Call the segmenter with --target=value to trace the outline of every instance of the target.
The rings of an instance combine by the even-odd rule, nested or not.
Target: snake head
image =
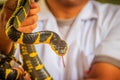
[[[51,45],[51,46],[53,50],[53,52],[54,50],[56,54],[60,56],[64,56],[67,52],[68,48],[67,43],[65,41],[61,40],[57,41],[59,40],[54,40]]]

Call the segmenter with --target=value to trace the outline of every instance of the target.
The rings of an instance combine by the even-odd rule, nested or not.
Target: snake
[[[17,0],[17,5],[15,10],[11,16],[8,20],[6,24],[6,28],[5,31],[6,35],[14,42],[15,45],[16,43],[20,44],[20,52],[22,57],[23,63],[21,63],[13,57],[14,55],[15,46],[13,44],[13,48],[12,48],[9,56],[4,54],[0,53],[0,74],[2,74],[2,76],[0,76],[0,79],[5,80],[24,80],[20,75],[18,71],[14,69],[12,69],[11,61],[15,60],[18,63],[23,66],[26,74],[27,72],[30,76],[32,80],[53,80],[52,76],[49,73],[42,62],[38,56],[38,54],[35,48],[35,44],[46,44],[50,45],[51,49],[59,56],[63,56],[67,53],[68,47],[67,43],[63,40],[62,40],[58,34],[53,31],[46,30],[32,33],[25,33],[18,31],[18,29],[21,24],[27,16],[29,12],[30,8],[30,4],[32,0]],[[39,0],[34,0],[37,1]],[[6,66],[8,67],[5,67]]]

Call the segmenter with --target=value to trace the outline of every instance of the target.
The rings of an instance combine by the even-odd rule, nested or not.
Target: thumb
[[[2,12],[5,16],[7,20],[12,14],[14,12],[17,5],[17,1],[19,0],[7,0],[3,6]]]
[[[14,11],[17,5],[18,0],[7,0],[5,3],[4,7],[6,7],[4,8],[12,11]]]

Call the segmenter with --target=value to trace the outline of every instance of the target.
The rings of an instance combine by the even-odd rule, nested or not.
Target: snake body
[[[52,80],[52,77],[45,68],[44,65],[39,58],[36,51],[35,52],[35,48],[34,45],[26,44],[25,45],[21,45],[21,50],[24,66],[23,64],[24,70],[25,68],[27,72],[31,75],[31,79],[34,80]]]
[[[0,80],[23,80],[23,79],[20,75],[18,71],[14,69],[12,69],[12,65],[11,64],[12,58],[0,52]]]
[[[51,80],[52,78],[45,68],[43,64],[39,58],[34,46],[36,44],[49,44],[54,52],[58,55],[60,56],[64,56],[66,53],[68,48],[66,42],[59,37],[60,36],[55,33],[56,32],[50,31],[43,31],[32,33],[23,33],[17,30],[21,23],[27,16],[28,13],[30,9],[30,4],[31,0],[18,0],[16,9],[15,10],[11,17],[9,19],[6,25],[6,34],[11,40],[20,44],[20,49],[23,61],[23,66],[26,71],[30,74],[32,80]],[[11,71],[7,72],[6,69],[7,71],[8,67],[3,70],[4,69],[0,67],[1,70],[0,71],[2,71],[2,74],[5,74],[2,79],[3,79],[7,80],[6,79],[10,77],[7,75],[11,74],[12,70],[14,69],[11,69],[11,65],[9,63],[9,68]],[[13,77],[16,73],[15,80],[16,80],[20,79],[19,74],[17,71],[12,74]],[[7,62],[8,62],[8,64],[12,59],[11,57],[9,61],[5,61]],[[1,66],[3,66],[2,63]],[[5,70],[6,72],[4,72]]]

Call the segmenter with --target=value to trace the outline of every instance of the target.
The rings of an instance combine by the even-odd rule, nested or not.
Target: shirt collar
[[[81,19],[83,20],[96,19],[98,17],[96,8],[95,7],[93,1],[89,1],[83,9],[80,14]]]
[[[93,1],[89,1],[80,13],[79,15],[83,21],[84,20],[95,19],[98,17],[96,8],[95,7]],[[38,13],[39,17],[39,20],[43,20],[47,19],[51,17],[54,17],[48,8],[46,4],[45,0],[40,0],[39,4],[40,6],[40,12]]]

